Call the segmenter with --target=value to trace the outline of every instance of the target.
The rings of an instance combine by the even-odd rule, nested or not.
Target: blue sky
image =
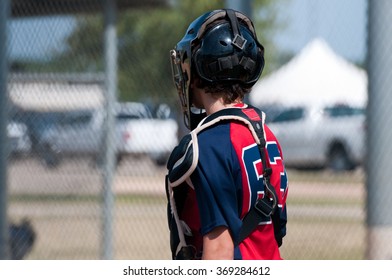
[[[9,34],[8,38],[9,44],[9,53],[11,58],[43,58],[48,56],[51,52],[64,50],[64,40],[73,30],[75,26],[75,19],[70,16],[58,16],[56,17],[45,17],[24,19],[12,20],[8,26]]]
[[[285,46],[288,50],[292,50],[296,52],[302,49],[312,38],[321,37],[325,39],[332,49],[340,55],[351,61],[357,62],[364,60],[366,55],[367,21],[367,0],[283,0],[279,15],[288,26],[284,31],[276,35],[275,40],[280,47]]]
[[[366,16],[367,0],[282,0],[278,14],[282,21],[287,24],[287,28],[276,34],[275,41],[281,48],[289,51],[298,52],[314,37],[323,37],[336,53],[353,62],[363,61],[366,54]],[[64,47],[63,40],[75,28],[75,20],[71,17],[44,17],[39,19],[12,20],[9,26],[9,52],[11,57],[25,58],[29,57],[36,58],[47,57],[52,51],[61,51]]]

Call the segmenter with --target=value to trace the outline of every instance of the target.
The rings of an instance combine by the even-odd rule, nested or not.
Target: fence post
[[[7,196],[7,177],[8,139],[6,130],[8,114],[7,113],[8,96],[7,83],[8,68],[7,63],[7,21],[9,17],[9,0],[0,1],[0,259],[9,259],[8,240]]]
[[[113,189],[112,191],[114,173],[115,159],[115,140],[114,136],[115,130],[114,126],[115,122],[114,115],[116,98],[117,78],[117,45],[116,22],[116,1],[106,0],[104,8],[104,21],[105,29],[104,33],[105,55],[105,107],[106,111],[104,141],[103,189],[103,214],[102,212],[103,218],[102,224],[103,228],[102,251],[102,258],[109,260],[113,258],[113,218],[114,198]]]
[[[392,131],[389,126],[392,122],[392,72],[391,68],[392,62],[392,30],[390,22],[390,18],[392,14],[392,2],[388,0],[381,0],[377,1],[368,1],[368,48],[367,61],[369,98],[367,116],[368,121],[366,174],[367,196],[367,246],[366,259],[392,259],[392,247],[391,243],[392,233],[392,218],[390,204],[392,200],[392,184],[390,172],[392,169]]]
[[[251,0],[226,0],[226,8],[233,9],[239,11],[243,13],[249,17],[252,18],[252,11],[251,4]]]

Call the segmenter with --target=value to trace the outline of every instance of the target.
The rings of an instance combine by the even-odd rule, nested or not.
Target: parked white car
[[[135,102],[124,102],[117,105],[116,120],[117,150],[119,155],[135,155],[146,154],[158,165],[165,165],[171,152],[178,143],[178,124],[170,115],[169,108],[161,104],[158,109],[158,116],[153,117],[151,112],[144,104]]]
[[[20,155],[27,154],[30,152],[31,148],[31,141],[29,136],[27,127],[24,123],[13,121],[12,121],[7,124],[7,135],[9,140],[10,150],[10,155],[12,156],[16,156]]]
[[[365,109],[343,105],[323,106],[307,106],[283,107],[272,110],[268,117],[268,110],[266,107],[267,117],[267,124],[277,137],[283,150],[284,159],[287,166],[302,168],[328,168],[336,171],[351,170],[362,164],[365,156],[365,138],[366,134],[365,115]]]
[[[115,115],[115,132],[114,143],[118,162],[123,156],[130,155],[138,156],[141,155],[148,155],[156,164],[161,165],[166,163],[171,151],[178,144],[178,138],[177,134],[178,126],[174,119],[163,119],[153,118],[151,113],[144,104],[132,102],[117,104]],[[104,119],[105,113],[102,108],[91,110],[80,110],[67,112],[58,123],[46,131],[42,137],[40,144],[45,152],[43,154],[45,163],[50,166],[54,166],[58,165],[62,157],[71,156],[89,155],[94,157],[94,159],[99,159],[102,155],[102,151],[104,135]]]

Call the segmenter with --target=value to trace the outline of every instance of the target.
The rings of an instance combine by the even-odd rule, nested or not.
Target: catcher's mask
[[[225,83],[227,84],[238,83],[245,87],[249,87],[253,86],[261,75],[264,65],[264,47],[258,42],[252,21],[246,16],[240,12],[228,9],[210,11],[202,15],[192,22],[188,28],[184,37],[177,44],[174,49],[170,51],[173,79],[179,95],[184,116],[184,122],[187,128],[194,129],[201,119],[205,117],[205,113],[203,109],[192,107],[191,88],[190,88],[192,76],[195,74],[206,83]],[[191,72],[196,70],[196,74]]]

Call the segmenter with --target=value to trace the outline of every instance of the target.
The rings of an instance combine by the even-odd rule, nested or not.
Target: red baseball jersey
[[[262,171],[262,163],[257,145],[248,127],[241,121],[228,120],[219,122],[211,127],[202,131],[198,135],[198,145],[199,155],[197,167],[190,177],[193,187],[189,189],[183,209],[179,215],[184,224],[187,240],[191,244],[195,246],[199,256],[202,256],[202,236],[208,233],[217,227],[223,226],[228,228],[234,241],[238,239],[243,217],[247,214],[257,199],[264,196],[264,185]],[[271,218],[266,218],[259,223],[255,231],[242,241],[234,250],[234,259],[281,259],[279,248],[274,235],[274,229]],[[283,156],[281,148],[276,138],[269,128],[265,125],[266,150],[267,166],[272,168],[271,183],[274,187],[278,196],[278,204],[280,215],[280,229],[284,237],[286,233],[287,214],[286,201],[288,190],[288,180],[283,161]]]

